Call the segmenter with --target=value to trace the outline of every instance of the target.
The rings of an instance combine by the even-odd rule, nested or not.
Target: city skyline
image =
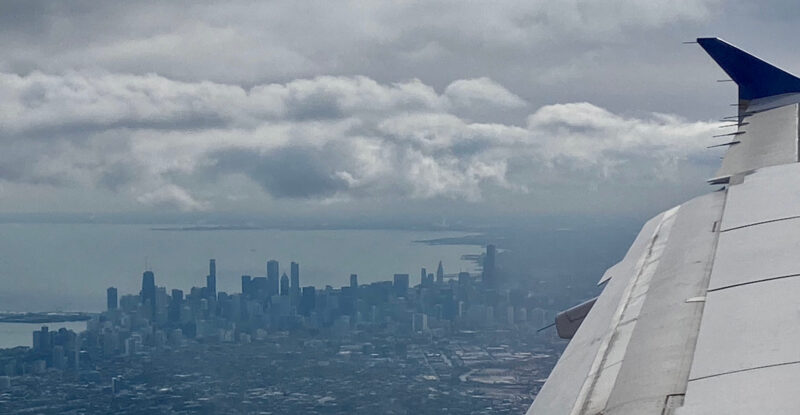
[[[484,272],[448,274],[438,262],[437,275],[421,268],[418,280],[407,274],[394,274],[392,280],[359,284],[357,274],[351,274],[339,288],[302,286],[301,263],[292,260],[287,267],[293,282],[276,259],[267,260],[262,276],[241,275],[242,293],[216,291],[218,258],[208,259],[206,285],[183,290],[159,285],[158,273],[150,268],[142,273],[140,293],[120,293],[112,286],[106,290],[107,311],[87,315],[86,331],[49,330],[47,322],[32,333],[32,346],[0,350],[0,409],[17,410],[32,404],[58,412],[74,405],[94,412],[181,411],[199,411],[205,408],[235,412],[272,408],[280,413],[296,413],[323,408],[343,413],[375,413],[376,399],[367,399],[352,389],[370,376],[370,396],[383,396],[400,386],[409,394],[424,394],[429,402],[416,412],[433,413],[441,407],[463,410],[502,408],[504,413],[524,409],[542,381],[532,374],[551,368],[561,343],[554,335],[543,336],[535,330],[555,313],[547,296],[519,286],[502,267],[496,269],[495,246],[489,243],[480,259]],[[217,371],[211,376],[173,374],[195,365],[190,361],[203,362],[197,370],[220,364],[233,369],[233,378]],[[248,396],[267,385],[288,391],[266,401],[252,395],[249,399],[230,398],[246,384]],[[280,362],[280,373],[299,373],[275,377],[273,367],[247,363],[254,358]],[[317,381],[332,382],[337,386],[325,388],[328,398],[321,396]],[[281,274],[281,289],[276,292],[268,277]],[[218,382],[226,389],[195,395]],[[496,385],[485,383],[499,374],[510,379]],[[314,380],[296,382],[301,373],[314,373]],[[67,401],[53,399],[59,390],[71,396]],[[169,387],[163,388],[158,373],[167,373]],[[399,369],[414,376],[385,376]],[[465,396],[455,402],[448,399],[451,392]],[[26,399],[4,399],[26,393]],[[484,385],[479,393],[472,392],[475,385]],[[259,375],[237,376],[255,370]],[[330,373],[322,368],[330,366],[338,368]]]
[[[290,261],[291,282],[285,271],[280,271],[280,261],[270,258],[266,263],[266,272],[263,276],[241,275],[241,290],[238,294],[246,295],[248,291],[264,291],[265,297],[282,296],[299,297],[303,288],[319,289],[313,285],[304,287],[300,285],[299,262]],[[445,278],[456,281],[464,275],[474,277],[471,273],[462,271],[446,275],[441,260],[437,266],[436,275],[427,272],[425,267],[421,268],[422,272],[417,284],[412,284],[409,274],[393,274],[393,290],[398,294],[403,293],[410,288],[425,287],[445,283]],[[142,305],[154,307],[156,294],[156,290],[167,291],[168,286],[159,286],[156,282],[155,271],[148,267],[142,274],[141,283],[142,288],[137,295]],[[216,259],[212,257],[209,261],[209,273],[206,277],[206,285],[202,287],[192,286],[190,291],[201,298],[213,298],[215,301],[218,294],[229,295],[225,292],[216,292]],[[481,271],[474,275],[481,275],[481,280],[488,288],[498,283],[494,279],[496,247],[490,243],[486,247],[486,254],[481,262]],[[111,286],[106,289],[106,311],[112,311],[118,309],[120,299],[118,290],[115,286]],[[338,289],[348,288],[355,289],[359,286],[358,281],[358,274],[351,273],[348,278]],[[183,290],[173,287],[171,296],[183,300]],[[281,275],[278,286],[275,285],[275,278],[277,274]],[[336,289],[330,284],[326,284],[324,290]],[[368,284],[381,284],[385,281],[377,281]],[[132,294],[123,294],[123,297],[130,297]]]

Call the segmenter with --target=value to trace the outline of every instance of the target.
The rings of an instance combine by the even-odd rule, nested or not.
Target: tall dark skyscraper
[[[483,268],[483,282],[488,286],[495,286],[497,282],[495,272],[495,263],[496,249],[495,245],[489,244],[486,248],[486,254],[484,259]]]
[[[284,272],[280,280],[280,295],[283,296],[288,296],[290,292],[290,283],[289,278],[286,274]]]
[[[183,291],[179,289],[172,289],[171,293],[170,302],[168,308],[168,321],[176,322],[180,320],[181,311],[183,304]]]
[[[278,261],[274,260],[269,260],[267,263],[267,273],[268,295],[270,296],[279,294],[279,281],[280,277],[279,270],[279,265]]]
[[[420,278],[420,285],[423,286],[427,286],[427,272],[426,268],[422,267],[421,269]]]
[[[216,298],[216,266],[215,259],[210,259],[209,264],[209,273],[207,277],[207,293],[208,297],[212,298]]]
[[[290,271],[290,293],[291,297],[295,298],[299,298],[301,290],[299,278],[299,264],[296,262],[291,262]]]
[[[350,287],[354,289],[358,288],[358,278],[357,274],[351,274],[350,277]]]
[[[118,307],[118,293],[116,287],[109,287],[107,290],[107,308],[110,312],[110,310],[116,310]]]
[[[260,300],[266,299],[269,295],[269,286],[268,281],[266,277],[256,277],[251,280],[250,286],[250,295],[254,298]]]
[[[439,261],[436,273],[436,283],[439,284],[443,284],[444,280],[444,273],[443,266],[441,261]]]
[[[241,278],[241,290],[242,294],[246,297],[249,297],[251,294],[251,285],[252,277],[248,275],[242,275]]]
[[[316,305],[316,300],[315,287],[312,286],[302,287],[302,295],[299,308],[299,313],[307,316],[311,311],[315,309]]]
[[[409,274],[394,274],[394,281],[393,286],[395,295],[399,297],[406,297],[409,286]]]
[[[142,288],[140,294],[141,303],[149,306],[151,311],[150,314],[150,318],[154,318],[155,314],[156,304],[155,295],[156,295],[154,275],[153,271],[144,271],[142,279]]]

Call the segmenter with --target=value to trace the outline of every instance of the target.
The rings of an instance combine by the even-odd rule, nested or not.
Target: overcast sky
[[[479,215],[595,214],[650,215],[710,189],[704,182],[718,167],[720,150],[705,150],[719,132],[717,118],[732,114],[735,86],[715,81],[725,76],[697,46],[681,44],[698,36],[719,36],[791,71],[800,72],[800,59],[794,39],[800,8],[797,3],[708,0],[519,1],[319,2],[43,2],[24,0],[0,3],[0,212],[226,212],[273,216],[307,214],[321,216],[335,212],[401,216],[423,212],[442,217],[461,211]]]

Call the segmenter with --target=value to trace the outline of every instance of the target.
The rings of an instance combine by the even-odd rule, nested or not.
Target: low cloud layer
[[[367,77],[325,76],[249,87],[211,82],[182,82],[155,75],[130,75],[81,71],[57,75],[36,72],[23,76],[10,73],[0,74],[0,123],[0,141],[11,151],[0,154],[0,182],[18,186],[65,188],[91,196],[95,194],[127,200],[134,206],[185,210],[252,209],[271,201],[290,200],[329,204],[369,201],[405,201],[446,200],[484,202],[488,193],[510,202],[517,196],[533,197],[559,186],[567,193],[607,184],[668,189],[686,186],[684,169],[706,169],[716,156],[704,150],[717,123],[691,121],[667,114],[621,115],[585,102],[549,105],[532,109],[526,101],[488,77],[454,80],[440,92],[418,80],[384,84]],[[470,115],[505,108],[530,113],[515,123],[473,121]]]

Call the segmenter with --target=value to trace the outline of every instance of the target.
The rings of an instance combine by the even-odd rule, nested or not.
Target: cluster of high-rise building
[[[440,261],[434,273],[421,267],[418,279],[406,273],[395,273],[391,280],[360,284],[358,274],[350,274],[347,284],[338,288],[301,286],[300,265],[293,261],[283,273],[277,260],[267,260],[264,275],[245,275],[234,277],[242,283],[240,292],[229,293],[217,289],[218,278],[233,278],[217,275],[217,261],[210,259],[204,286],[190,288],[187,292],[158,285],[158,275],[148,269],[141,276],[141,288],[138,293],[121,295],[114,286],[107,289],[107,310],[87,321],[87,330],[79,334],[63,329],[53,333],[45,327],[34,333],[34,347],[23,354],[6,353],[0,360],[5,375],[14,376],[29,373],[49,373],[53,369],[75,371],[81,381],[98,377],[96,367],[116,365],[130,358],[139,363],[142,356],[165,356],[178,350],[194,350],[212,343],[257,343],[250,346],[267,345],[277,339],[295,335],[307,345],[347,342],[367,337],[380,342],[407,344],[412,337],[417,341],[437,341],[432,339],[460,338],[476,329],[498,329],[505,332],[507,327],[541,327],[552,313],[545,310],[547,299],[537,299],[531,292],[512,289],[501,283],[503,275],[495,268],[496,249],[490,245],[481,257],[483,268],[479,275],[461,271],[447,275]],[[110,380],[111,391],[115,396],[125,389],[123,377],[116,373]],[[372,356],[372,346],[361,346],[357,349]],[[398,350],[392,356],[404,356],[405,352]]]
[[[176,288],[169,293],[166,288],[157,286],[155,274],[150,270],[143,272],[141,290],[138,295],[124,295],[117,300],[118,294],[114,287],[108,288],[108,310],[89,324],[90,333],[89,344],[105,355],[134,353],[142,343],[160,347],[169,344],[179,344],[186,338],[210,339],[247,342],[263,336],[269,331],[302,329],[329,330],[334,333],[361,328],[382,328],[406,332],[515,323],[529,318],[525,300],[511,290],[500,289],[495,268],[496,247],[489,245],[483,258],[483,270],[480,276],[460,272],[447,278],[440,261],[435,273],[428,273],[426,268],[421,268],[419,283],[412,285],[409,274],[395,274],[392,280],[360,285],[356,274],[350,275],[349,284],[339,288],[300,286],[300,265],[291,261],[288,274],[280,272],[279,261],[267,260],[265,276],[241,275],[241,293],[217,291],[216,261],[211,258],[205,287],[192,287],[188,294]]]
[[[33,332],[33,338],[32,347],[27,353],[18,355],[4,356],[0,360],[0,371],[7,376],[13,376],[30,373],[37,374],[43,373],[48,369],[66,370],[77,371],[80,367],[82,344],[80,334],[64,328],[54,331],[49,330],[48,326],[44,326]]]
[[[265,337],[270,331],[319,330],[337,335],[356,329],[376,329],[410,334],[435,330],[482,327],[501,324],[512,324],[527,320],[544,321],[544,311],[532,306],[524,294],[501,287],[498,283],[495,261],[496,248],[489,244],[483,259],[483,273],[478,276],[463,272],[447,276],[440,261],[434,273],[428,273],[426,268],[421,269],[418,284],[413,284],[409,274],[396,273],[391,280],[359,285],[358,274],[350,274],[349,284],[339,288],[300,286],[300,265],[291,261],[288,274],[280,272],[280,263],[275,260],[267,260],[265,276],[241,275],[241,293],[229,293],[217,290],[217,265],[215,259],[210,260],[204,287],[192,287],[187,293],[157,285],[156,275],[151,269],[143,272],[139,294],[120,295],[115,287],[107,288],[107,310],[88,322],[83,347],[90,357],[104,357],[135,354],[145,348],[179,346],[189,339],[248,342]],[[34,351],[40,352],[47,368],[77,365],[81,344],[74,332],[47,332],[44,327],[42,332],[34,333]]]

